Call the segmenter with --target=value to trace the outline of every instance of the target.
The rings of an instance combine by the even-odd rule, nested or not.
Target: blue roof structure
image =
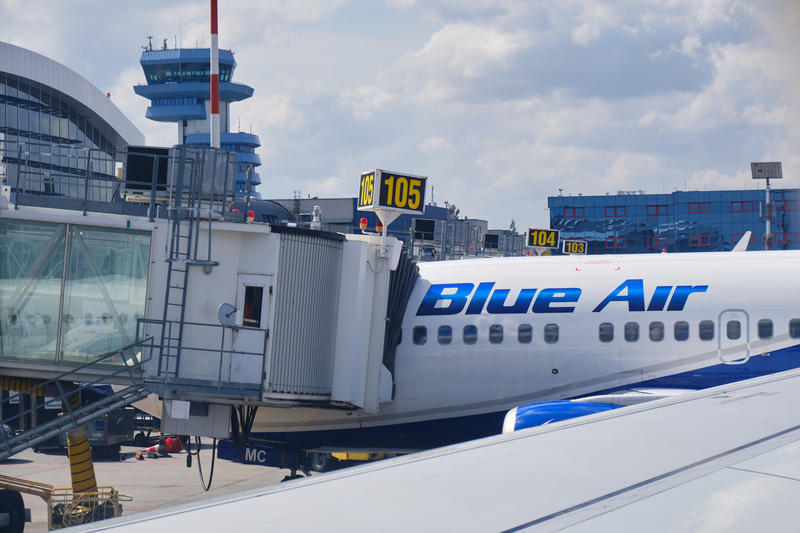
[[[166,49],[146,49],[139,60],[148,84],[134,86],[135,93],[150,100],[151,104],[146,111],[146,117],[155,121],[176,123],[178,127],[178,143],[196,146],[208,146],[210,142],[208,119],[210,111],[210,50],[206,48],[192,48]],[[237,154],[236,197],[261,198],[255,187],[261,183],[260,175],[254,170],[262,163],[255,151],[260,145],[259,137],[254,134],[230,131],[230,103],[244,100],[253,96],[253,88],[247,85],[233,82],[232,79],[236,64],[233,54],[230,50],[219,50],[221,147]]]

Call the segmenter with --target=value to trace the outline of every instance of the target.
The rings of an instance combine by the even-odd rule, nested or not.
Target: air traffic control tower
[[[169,49],[164,46],[160,51],[149,46],[142,53],[140,62],[148,84],[134,86],[135,93],[150,100],[151,104],[146,111],[146,117],[154,121],[178,123],[178,143],[194,146],[209,146],[210,82],[210,52],[208,48],[189,48]],[[255,187],[262,182],[255,168],[262,164],[255,150],[260,144],[259,136],[249,133],[230,131],[230,104],[249,98],[253,93],[253,87],[231,81],[236,64],[231,50],[219,50],[220,114],[221,148],[237,153],[236,198],[245,198],[248,192],[252,199],[261,199]],[[251,171],[249,192],[247,182],[247,173]]]

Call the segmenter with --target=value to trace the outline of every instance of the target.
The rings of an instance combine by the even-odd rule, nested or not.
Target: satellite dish
[[[230,327],[235,326],[237,309],[232,305],[228,303],[221,303],[218,308],[218,319],[221,325],[225,327]]]

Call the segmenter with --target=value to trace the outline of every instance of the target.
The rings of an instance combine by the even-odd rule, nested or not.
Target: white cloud
[[[452,150],[453,147],[449,141],[442,137],[435,136],[433,137],[429,137],[425,139],[420,143],[419,148],[422,152],[429,153],[448,151]]]
[[[491,225],[506,225],[513,215],[520,227],[547,224],[546,196],[564,187],[565,193],[601,194],[619,189],[708,188],[745,186],[749,160],[783,160],[786,186],[800,185],[800,100],[791,94],[800,84],[800,51],[796,28],[800,26],[800,3],[771,0],[641,0],[531,2],[523,0],[389,0],[388,4],[317,0],[295,2],[231,0],[220,5],[220,46],[235,49],[238,65],[235,80],[255,87],[254,97],[231,105],[231,123],[261,136],[263,192],[269,197],[289,197],[297,188],[318,195],[352,195],[356,173],[374,167],[396,168],[430,176],[438,197],[457,204],[465,215],[488,218]],[[171,144],[176,139],[176,125],[157,123],[143,118],[148,102],[132,93],[132,84],[145,81],[137,62],[146,35],[152,34],[156,45],[180,31],[184,45],[208,44],[208,5],[185,1],[142,8],[137,4],[5,0],[0,6],[6,40],[45,54],[77,71],[105,91],[154,144]]]
[[[476,78],[484,74],[488,69],[509,59],[514,52],[528,47],[532,43],[526,31],[504,32],[494,28],[468,23],[458,23],[445,26],[430,37],[421,50],[407,56],[404,61],[408,69],[417,71],[419,74],[439,76],[446,73],[457,77]]]
[[[344,104],[351,109],[354,115],[358,119],[364,119],[371,118],[375,112],[379,110],[391,100],[391,95],[379,86],[362,86],[355,89],[344,92],[341,97]]]
[[[600,37],[606,29],[616,26],[621,22],[613,8],[607,5],[598,3],[586,3],[582,12],[578,19],[579,25],[571,31],[571,35],[573,42],[582,46],[587,46]]]
[[[664,162],[654,155],[647,154],[621,153],[606,170],[600,182],[601,187],[605,188],[607,192],[615,193],[618,190],[637,190],[643,177],[648,176],[658,175],[660,168],[664,167]]]

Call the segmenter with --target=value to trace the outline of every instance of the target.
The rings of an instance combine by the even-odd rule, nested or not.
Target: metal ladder
[[[160,355],[158,367],[159,377],[178,378],[180,368],[180,357],[183,344],[183,334],[189,271],[191,266],[210,267],[218,266],[219,262],[211,260],[212,221],[215,216],[222,217],[226,199],[225,195],[215,200],[213,196],[205,201],[203,195],[205,168],[210,152],[180,150],[173,156],[180,163],[171,166],[177,169],[168,209],[170,222],[170,236],[169,253],[167,258],[168,266],[161,332]],[[205,259],[200,257],[200,223],[205,214],[208,225]],[[225,152],[226,162],[225,168],[228,168],[229,152]],[[186,164],[187,155],[191,164]],[[227,177],[223,189],[227,187]]]

